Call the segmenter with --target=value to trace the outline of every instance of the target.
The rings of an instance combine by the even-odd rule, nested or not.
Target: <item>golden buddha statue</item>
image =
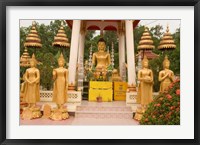
[[[117,69],[113,69],[112,74],[112,81],[115,82],[113,81],[117,82],[115,81],[120,82],[122,81],[122,78],[120,77],[118,72]]]
[[[169,69],[170,65],[170,61],[169,61],[167,56],[165,56],[165,58],[163,62],[163,70],[159,72],[159,81],[161,82],[160,87],[160,93],[162,93],[166,91],[168,90],[166,90],[169,86],[174,80],[174,75],[173,71],[172,71]]]
[[[33,54],[31,59],[30,60],[30,67],[32,67],[26,70],[24,78],[26,83],[27,83],[26,86],[25,90],[26,90],[24,98],[24,102],[27,102],[29,105],[29,107],[35,107],[36,102],[40,101],[39,87],[40,79],[40,73],[38,69],[36,67],[36,62],[37,62],[35,58],[35,55]]]
[[[105,75],[107,72],[107,68],[110,64],[110,55],[109,53],[105,51],[106,45],[106,43],[104,39],[102,38],[100,38],[98,42],[98,52],[96,52],[93,54],[92,61],[92,65],[95,66],[96,70],[95,73],[96,79],[97,77],[97,80],[101,73],[102,74],[104,78],[106,75]]]
[[[35,59],[35,55],[33,54],[31,59],[30,60],[30,67],[32,68],[27,69],[24,75],[24,79],[26,83],[24,90],[24,93],[23,102],[28,103],[28,107],[24,108],[22,115],[22,119],[32,119],[41,117],[40,107],[36,107],[36,102],[40,101],[39,85],[40,81],[40,73],[38,69],[36,68],[37,60]]]
[[[65,67],[64,69],[65,60],[62,53],[61,54],[58,60],[58,62],[59,68],[54,69],[53,72],[53,80],[56,80],[54,81],[53,94],[53,102],[57,103],[58,109],[54,110],[54,111],[50,117],[53,120],[60,120],[67,119],[69,116],[67,112],[66,106],[65,108],[64,105],[67,101],[67,97],[68,83],[68,71]]]
[[[139,70],[138,75],[138,80],[140,81],[140,85],[141,101],[141,105],[145,105],[145,106],[149,104],[153,99],[152,100],[153,86],[153,73],[151,69],[148,69],[148,60],[146,56],[144,56],[144,58],[142,62],[143,69]]]
[[[134,119],[139,120],[141,120],[142,116],[146,109],[148,104],[153,100],[153,73],[151,69],[148,69],[148,60],[146,56],[144,56],[144,58],[142,62],[142,67],[143,67],[140,71],[139,69],[138,75],[138,79],[140,82],[139,88],[138,91],[138,99],[140,99],[141,107],[138,107],[136,111],[136,115],[135,115]]]

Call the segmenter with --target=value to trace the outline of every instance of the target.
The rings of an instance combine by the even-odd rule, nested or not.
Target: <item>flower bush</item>
[[[161,94],[156,97],[149,105],[142,118],[140,122],[141,125],[180,125],[180,80],[176,80],[168,87],[167,92]]]

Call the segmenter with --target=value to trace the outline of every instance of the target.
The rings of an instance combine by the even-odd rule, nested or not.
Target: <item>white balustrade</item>
[[[82,96],[81,97],[81,92],[75,91],[68,91],[68,97],[67,102],[70,103],[76,103],[81,104]],[[40,101],[43,102],[51,102],[53,98],[53,91],[40,91]]]

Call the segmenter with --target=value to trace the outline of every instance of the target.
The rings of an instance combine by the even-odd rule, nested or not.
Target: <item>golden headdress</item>
[[[163,67],[165,67],[165,65],[168,61],[170,64],[170,62],[167,55],[166,55],[163,62]]]
[[[34,62],[36,66],[37,62],[37,61],[35,57],[35,54],[33,52],[32,57],[30,60],[30,62]]]
[[[64,63],[65,63],[65,60],[63,54],[61,52],[59,59],[58,57],[58,62],[61,61]]]

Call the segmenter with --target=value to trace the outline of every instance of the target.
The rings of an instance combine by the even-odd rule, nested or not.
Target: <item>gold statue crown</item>
[[[35,57],[35,54],[33,52],[32,57],[30,60],[31,63],[33,61],[36,65],[37,63],[37,61]]]
[[[167,55],[166,55],[163,62],[163,68],[168,61],[170,64],[170,62]]]
[[[148,63],[148,60],[146,55],[144,55],[144,57],[142,61],[142,63],[143,65],[145,61],[146,62]]]
[[[58,57],[58,62],[61,61],[64,63],[65,63],[65,60],[63,54],[61,52],[59,59]]]

